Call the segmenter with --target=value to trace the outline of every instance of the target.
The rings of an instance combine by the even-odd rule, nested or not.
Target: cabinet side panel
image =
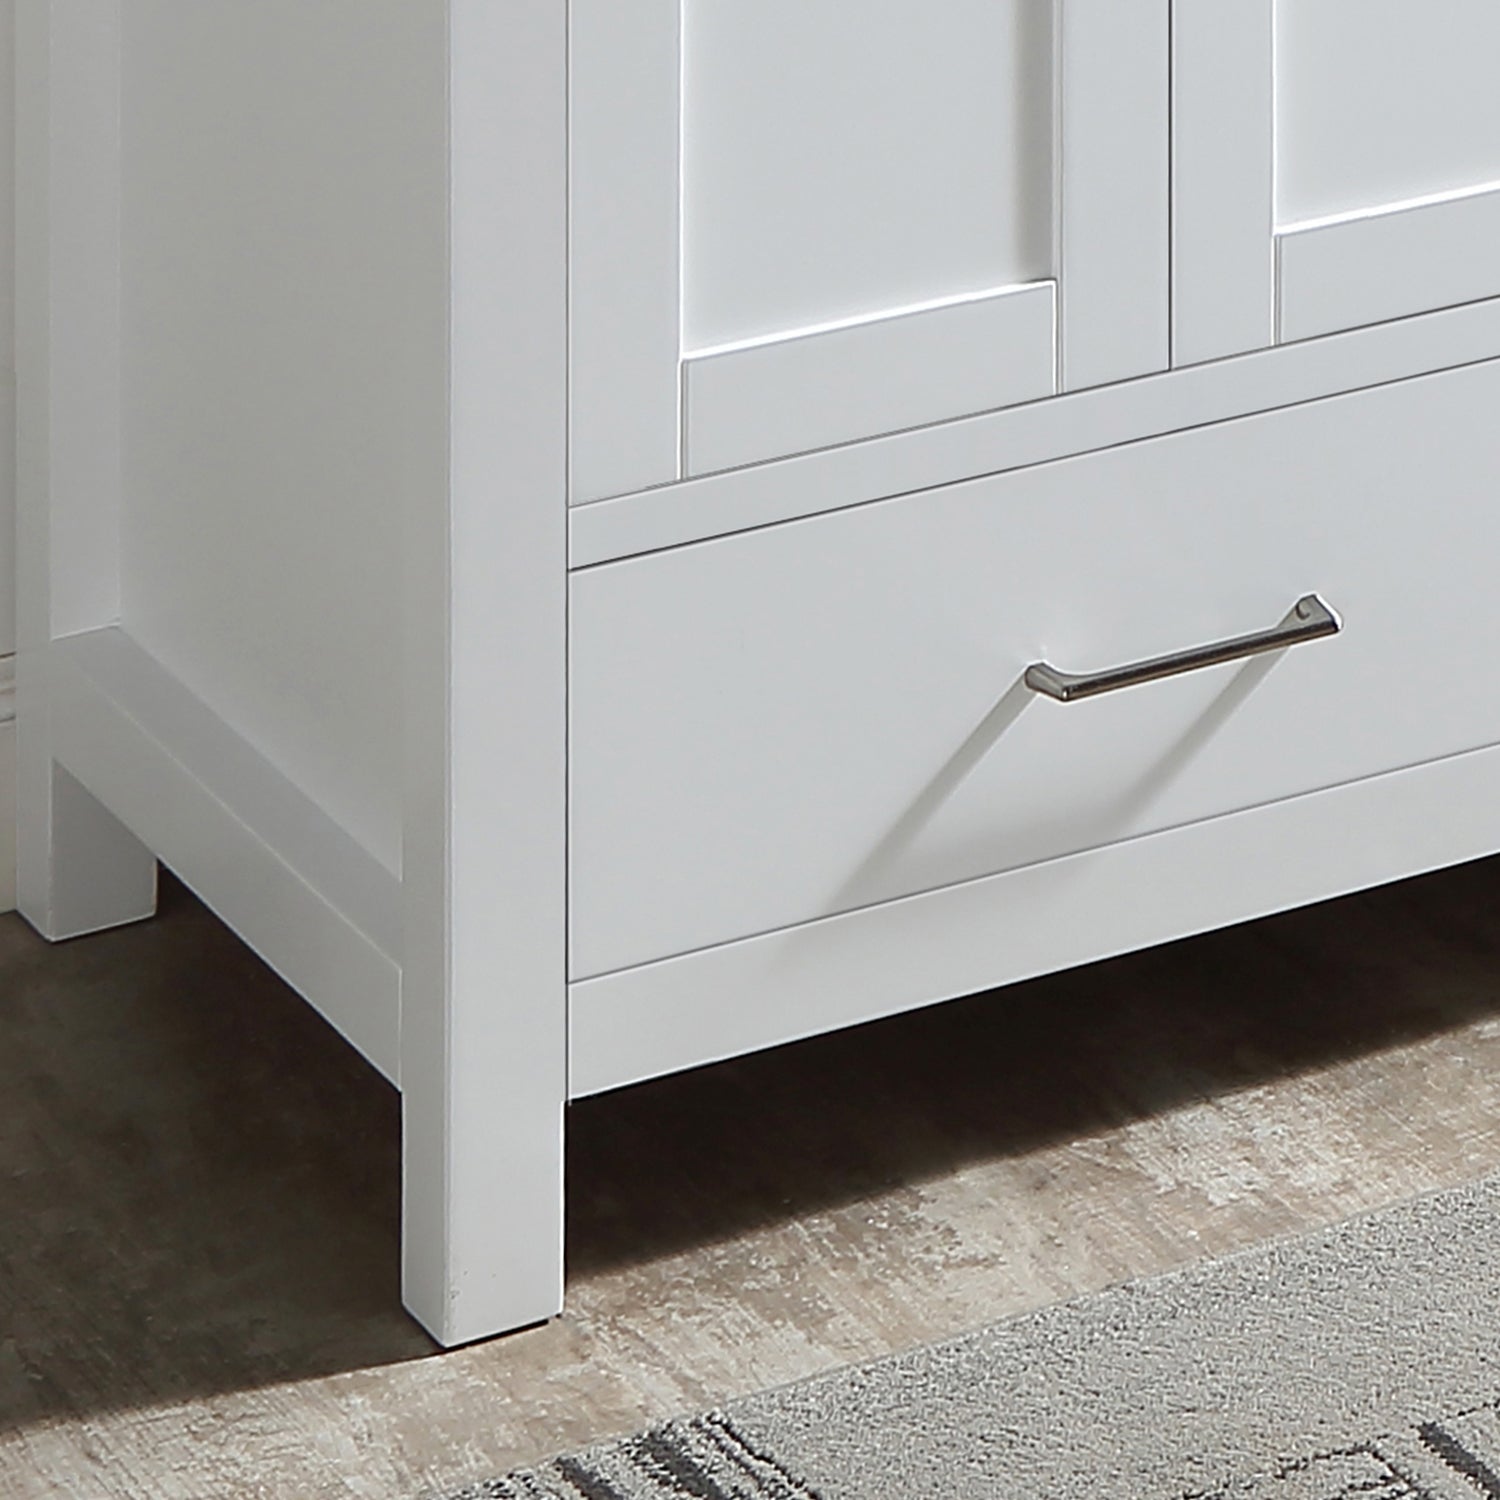
[[[123,441],[122,612],[124,628],[393,870],[400,861],[400,527],[410,494],[445,482],[445,7],[398,0],[258,0],[258,4],[131,0],[123,19]]]

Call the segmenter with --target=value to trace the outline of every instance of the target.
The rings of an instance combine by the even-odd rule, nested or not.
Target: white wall
[[[15,394],[13,350],[13,304],[11,294],[13,258],[13,64],[14,0],[0,0],[0,139],[0,912],[14,905],[14,785],[15,773],[14,724],[7,719],[10,701],[8,663],[3,660],[14,648],[14,479],[13,446]]]

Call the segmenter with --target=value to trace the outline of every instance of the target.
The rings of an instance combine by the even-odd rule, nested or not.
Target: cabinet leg
[[[154,855],[41,747],[30,745],[23,726],[20,765],[17,860],[18,904],[22,915],[46,939],[57,941],[137,921],[155,914],[157,893],[157,867]]]
[[[472,1073],[445,1097],[414,1079],[403,1092],[403,1299],[408,1309],[444,1347],[452,1347],[543,1322],[561,1312],[563,1300],[563,1100],[539,1097],[526,1080],[513,1074],[486,1080]]]
[[[560,840],[531,883],[514,886],[511,901],[483,899],[472,920],[454,919],[427,880],[438,872],[419,830],[412,830],[405,878],[410,905],[403,952],[400,1083],[403,1108],[403,1298],[407,1308],[441,1345],[454,1347],[542,1322],[562,1311],[564,1256],[564,1124],[567,1093],[567,1027]],[[497,864],[460,857],[451,868],[451,888],[462,900],[480,863],[492,874]]]
[[[563,1120],[567,1095],[566,704],[568,376],[567,291],[568,6],[549,0],[449,0],[449,388],[446,497],[414,487],[407,539],[404,699],[407,774],[403,804],[401,1068],[404,1114],[404,1299],[438,1341],[451,1346],[540,1322],[561,1311],[563,1283]]]

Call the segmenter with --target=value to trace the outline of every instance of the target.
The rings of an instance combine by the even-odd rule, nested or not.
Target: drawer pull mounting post
[[[1023,676],[1027,687],[1062,704],[1241,659],[1337,634],[1342,627],[1340,619],[1317,594],[1308,594],[1297,601],[1279,624],[1267,630],[1194,647],[1179,652],[1092,673],[1066,673],[1044,662],[1030,665]]]

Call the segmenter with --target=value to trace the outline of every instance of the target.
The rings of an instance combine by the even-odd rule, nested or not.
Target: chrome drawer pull
[[[1061,671],[1044,662],[1028,666],[1023,679],[1027,687],[1054,700],[1065,703],[1276,650],[1339,633],[1341,621],[1317,594],[1309,594],[1298,600],[1279,624],[1271,629],[1195,647],[1179,652],[1093,673],[1075,674]]]

